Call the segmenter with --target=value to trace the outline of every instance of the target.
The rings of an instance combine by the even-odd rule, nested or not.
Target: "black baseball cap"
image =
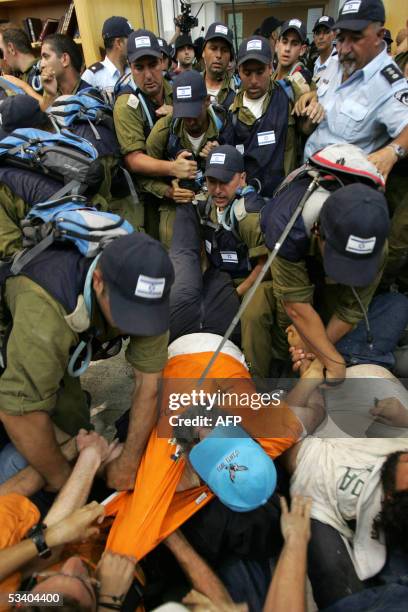
[[[37,100],[28,95],[22,94],[10,96],[0,102],[0,128],[6,132],[11,132],[20,128],[35,128],[40,129],[50,124],[48,114],[42,111]]]
[[[104,40],[117,37],[128,37],[133,30],[132,26],[126,18],[118,16],[112,16],[105,21],[103,25],[102,32],[102,36]]]
[[[270,16],[265,19],[262,23],[259,29],[259,34],[265,38],[269,38],[273,31],[275,31],[277,28],[281,26],[283,22],[273,16]]]
[[[222,145],[212,150],[207,158],[206,165],[205,176],[217,179],[222,182],[227,183],[231,181],[235,174],[245,172],[243,155],[232,145]]]
[[[166,250],[160,243],[144,233],[135,232],[129,235],[115,239],[108,244],[100,256],[99,265],[108,288],[109,302],[112,318],[116,326],[123,332],[130,335],[145,336],[161,335],[169,328],[170,308],[169,304],[170,290],[174,280],[174,272],[172,264]]]
[[[355,31],[360,31],[366,28],[371,22],[385,22],[385,10],[382,0],[347,0],[340,9],[337,22],[334,25],[334,29],[341,29]]]
[[[208,41],[213,39],[220,38],[225,40],[230,46],[232,55],[234,54],[233,37],[233,33],[231,29],[222,22],[214,22],[209,26],[204,39],[204,43],[203,48]]]
[[[197,71],[194,70],[181,73],[173,80],[173,118],[194,118],[198,117],[202,109],[203,103],[207,96],[207,90],[203,76]]]
[[[175,42],[175,50],[185,46],[189,46],[194,48],[193,42],[190,35],[186,34],[181,34],[183,35],[178,36]]]
[[[388,45],[392,44],[394,42],[392,38],[391,32],[389,29],[385,29],[384,35],[384,39]]]
[[[335,22],[334,18],[330,16],[322,15],[324,16],[319,17],[315,23],[313,30],[314,33],[318,28],[323,27],[324,27],[330,30],[333,29]]]
[[[267,39],[261,36],[252,36],[252,37],[245,39],[241,44],[238,51],[238,66],[249,60],[256,60],[264,64],[268,64],[272,62],[272,55],[269,43]]]
[[[148,30],[140,29],[133,32],[129,35],[127,51],[128,53],[128,61],[131,63],[144,56],[150,56],[160,58],[162,58],[162,49],[154,33]]]
[[[390,223],[387,203],[384,195],[371,187],[361,184],[353,184],[339,189],[330,195],[324,204],[320,213],[320,222],[321,234],[325,241],[323,257],[325,272],[330,278],[339,283],[349,286],[364,287],[370,285],[374,280],[379,271],[384,245],[388,235]]]
[[[166,40],[160,37],[157,37],[157,40],[161,49],[162,54],[163,54],[170,58],[172,57],[172,51]]]
[[[288,31],[292,29],[296,31],[302,43],[306,41],[307,37],[307,31],[305,25],[300,19],[295,18],[285,21],[281,28],[280,33],[280,38]]]

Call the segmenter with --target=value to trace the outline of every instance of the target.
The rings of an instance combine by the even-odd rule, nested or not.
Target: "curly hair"
[[[401,455],[405,454],[402,450],[388,455],[383,465],[381,473],[381,480],[384,491],[384,498],[381,511],[379,515],[374,522],[374,531],[376,538],[381,530],[384,533],[387,545],[394,546],[398,546],[408,553],[408,541],[407,537],[408,529],[408,490],[396,491],[396,471]]]

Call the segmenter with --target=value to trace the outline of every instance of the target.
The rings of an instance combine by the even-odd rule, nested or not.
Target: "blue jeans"
[[[24,457],[20,454],[11,442],[8,442],[0,452],[0,484],[5,482],[17,473],[26,467],[28,464]]]
[[[359,322],[355,329],[347,334],[336,344],[336,348],[345,358],[347,365],[367,364],[367,363],[379,365],[388,368],[392,368],[395,362],[393,353],[404,330],[408,324],[408,298],[398,293],[387,293],[378,295],[372,300],[367,313],[372,340],[370,343],[367,337],[368,332],[364,319]]]

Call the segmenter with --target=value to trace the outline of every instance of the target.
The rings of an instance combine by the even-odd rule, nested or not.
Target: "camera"
[[[190,4],[182,0],[181,1],[181,16],[174,19],[175,25],[179,27],[181,32],[184,34],[188,34],[191,30],[193,28],[198,26],[198,17],[191,17],[191,8]]]

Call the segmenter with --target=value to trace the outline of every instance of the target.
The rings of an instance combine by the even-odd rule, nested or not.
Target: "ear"
[[[71,59],[68,53],[63,53],[60,58],[61,63],[63,67],[68,67],[70,64],[71,66]]]
[[[10,42],[8,44],[7,42],[7,47],[8,53],[12,55],[16,55],[16,49],[14,44]]]
[[[240,180],[239,187],[243,188],[244,187],[246,186],[246,172],[244,172],[240,174]]]
[[[96,267],[93,273],[92,278],[92,285],[96,295],[99,296],[103,291],[104,287],[104,283],[102,273],[100,269],[101,268]]]

